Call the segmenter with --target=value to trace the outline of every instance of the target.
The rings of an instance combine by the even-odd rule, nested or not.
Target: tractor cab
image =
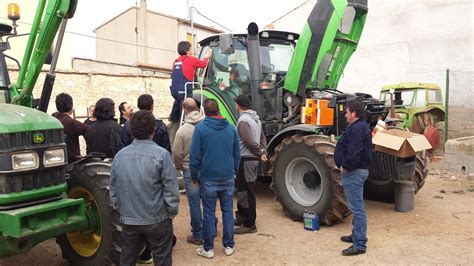
[[[196,74],[196,80],[202,84],[206,90],[210,92],[220,99],[220,104],[226,105],[220,110],[226,110],[230,116],[226,116],[232,124],[237,122],[238,115],[234,102],[234,98],[241,94],[251,94],[251,72],[253,69],[249,62],[247,38],[247,34],[223,34],[211,36],[205,39],[199,43],[202,48],[200,54],[201,60],[208,50],[212,48],[212,53],[210,60],[206,69],[199,69]],[[261,76],[262,78],[260,84],[261,92],[264,99],[264,115],[261,117],[266,120],[272,120],[275,118],[277,101],[276,92],[276,87],[281,87],[293,54],[295,46],[295,42],[299,36],[298,34],[280,31],[266,30],[259,32],[260,44]],[[203,93],[209,96],[208,93]]]

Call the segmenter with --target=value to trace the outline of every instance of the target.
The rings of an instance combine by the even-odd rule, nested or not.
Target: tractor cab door
[[[248,63],[246,49],[239,41],[234,40],[234,53],[228,54],[221,54],[218,48],[214,49],[211,58],[205,83],[211,84],[211,87],[216,89],[225,98],[232,101],[237,96],[241,94],[250,94]]]
[[[198,82],[202,83],[204,87],[212,91],[226,108],[232,118],[226,117],[236,122],[238,115],[235,105],[234,98],[241,94],[250,94],[249,75],[249,70],[246,48],[240,41],[233,39],[234,52],[229,54],[221,53],[219,47],[214,47],[206,69],[201,69],[196,72]],[[206,53],[210,46],[203,46],[200,55],[201,59]]]

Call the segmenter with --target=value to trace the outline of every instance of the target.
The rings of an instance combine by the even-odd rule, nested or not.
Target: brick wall
[[[103,97],[108,97],[114,100],[116,105],[116,117],[119,117],[118,106],[123,101],[131,103],[137,111],[136,102],[139,95],[145,93],[152,95],[155,101],[155,106],[154,115],[157,117],[168,117],[173,101],[169,91],[170,78],[166,78],[131,74],[127,75],[115,75],[96,73],[89,73],[66,71],[57,72],[55,83],[48,110],[50,114],[56,111],[54,100],[57,94],[65,92],[71,95],[74,100],[75,115],[79,117],[87,115],[87,107],[94,103],[99,99]],[[33,92],[35,98],[39,98],[45,75],[45,73],[41,73],[37,83]],[[11,80],[16,82],[18,70],[11,70]]]

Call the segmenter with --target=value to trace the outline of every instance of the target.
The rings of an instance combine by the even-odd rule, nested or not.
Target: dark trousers
[[[236,179],[237,194],[238,198],[237,205],[237,219],[242,222],[244,227],[251,227],[255,225],[256,221],[256,206],[255,187],[255,183],[258,165],[258,159],[250,159],[242,158],[240,162],[239,169]]]
[[[139,254],[145,243],[145,239],[147,240],[153,255],[154,265],[172,265],[172,255],[173,233],[172,219],[168,219],[159,223],[148,225],[128,225],[122,224],[122,251],[120,259],[120,266],[133,266],[137,263]]]

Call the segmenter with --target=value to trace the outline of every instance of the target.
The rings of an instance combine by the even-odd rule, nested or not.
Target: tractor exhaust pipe
[[[256,111],[260,118],[264,118],[264,110],[263,95],[261,91],[260,84],[262,81],[262,66],[260,56],[260,52],[259,31],[258,27],[256,23],[253,22],[248,25],[247,46],[247,52],[249,65],[250,83],[252,105],[252,109]]]

